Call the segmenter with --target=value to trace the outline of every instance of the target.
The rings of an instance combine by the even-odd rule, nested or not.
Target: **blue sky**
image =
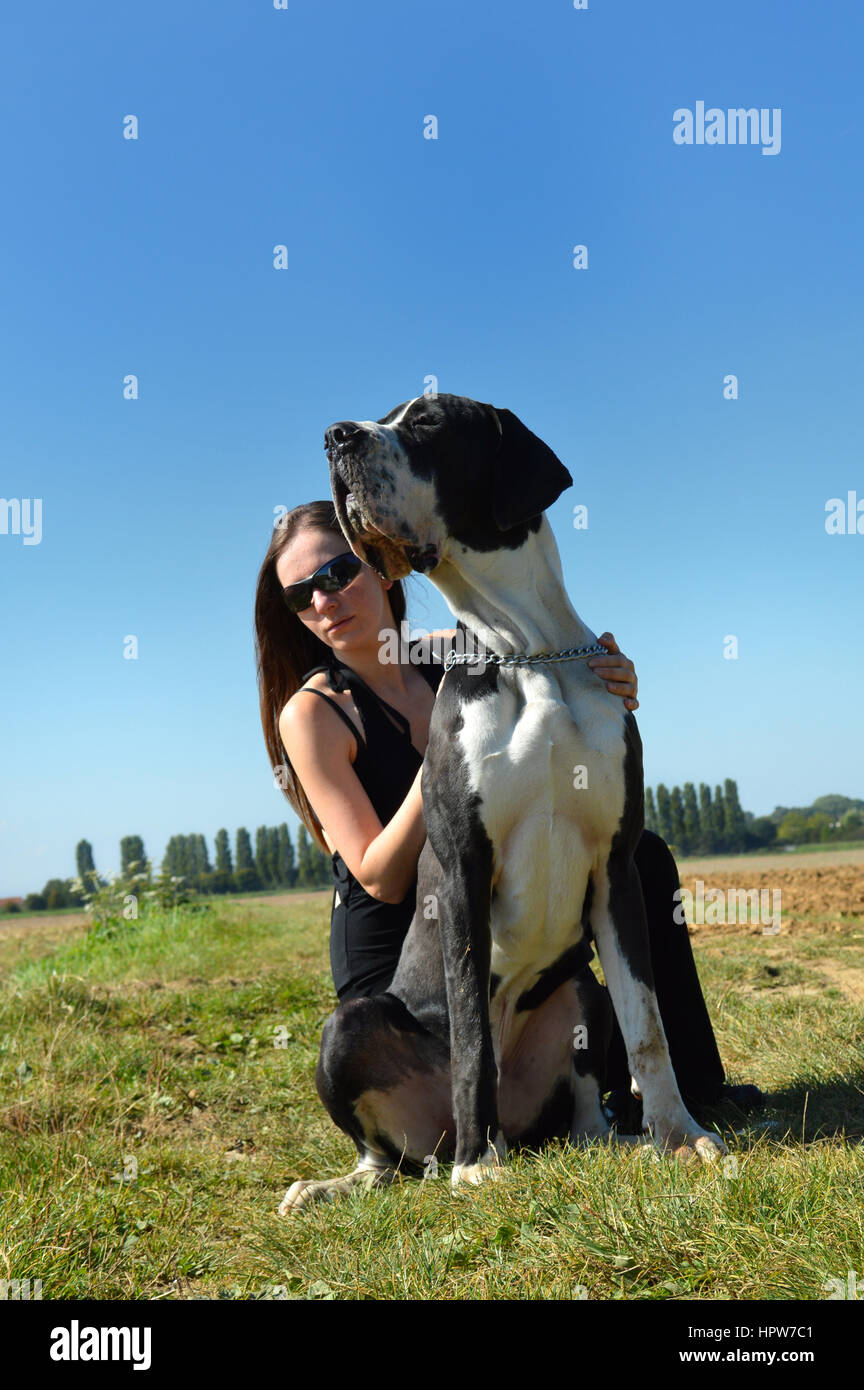
[[[39,4],[5,17],[1,90],[5,332],[0,340],[0,495],[43,500],[41,541],[0,533],[2,621],[0,896],[25,893],[74,872],[74,844],[89,838],[103,873],[118,869],[120,836],[138,832],[157,861],[173,833],[214,832],[296,820],[273,784],[258,720],[252,644],[252,595],[275,509],[330,494],[322,431],[336,418],[377,418],[437,377],[439,389],[509,407],[558,452],[575,482],[550,511],[574,607],[595,631],[610,629],[638,667],[647,783],[737,779],[743,806],[759,815],[830,792],[864,796],[861,612],[864,535],[826,535],[825,502],[864,489],[861,404],[861,7],[729,2],[724,7],[554,3],[320,4],[150,0],[146,6]],[[769,157],[757,145],[676,145],[672,113],[697,105],[782,110],[782,148]],[[409,582],[409,615],[416,626],[450,625],[445,601],[419,575]],[[573,504],[588,505],[588,530],[572,529]],[[139,376],[139,400],[123,400],[123,377]],[[139,638],[139,660],[122,659],[126,634]],[[572,268],[574,245],[588,246],[588,269]],[[122,138],[126,115],[138,116],[139,139]],[[288,269],[273,269],[275,245],[288,246]],[[438,117],[438,140],[422,138],[427,114]],[[722,395],[728,373],[739,377],[738,400]],[[723,659],[726,635],[738,637],[738,660]]]

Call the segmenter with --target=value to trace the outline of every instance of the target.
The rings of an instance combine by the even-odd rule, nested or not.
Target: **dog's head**
[[[477,552],[519,547],[539,525],[541,515],[573,480],[553,452],[510,412],[462,396],[422,396],[397,407],[379,421],[339,421],[325,431],[325,447],[330,465],[331,487],[339,522],[354,552],[385,578],[401,579],[414,569],[427,573],[435,569],[454,542]]]

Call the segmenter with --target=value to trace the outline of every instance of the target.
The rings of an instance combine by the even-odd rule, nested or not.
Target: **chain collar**
[[[515,655],[509,656],[501,656],[493,654],[481,655],[474,653],[457,654],[455,647],[448,652],[444,665],[444,674],[457,664],[478,663],[502,665],[535,664],[566,660],[578,660],[601,654],[607,654],[607,649],[599,643],[591,645],[563,650],[553,653],[541,653],[530,656]]]

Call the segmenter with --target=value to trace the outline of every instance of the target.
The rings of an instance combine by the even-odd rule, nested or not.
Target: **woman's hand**
[[[608,655],[592,657],[587,663],[605,683],[609,691],[624,698],[625,707],[632,712],[640,706],[637,697],[638,681],[632,661],[621,652],[612,634],[606,631],[596,640],[607,649]]]
[[[446,639],[451,645],[457,634],[457,629],[446,629],[444,630],[435,630],[429,634],[430,639],[439,638]],[[440,693],[446,674],[444,674],[439,682],[436,692],[436,700]]]

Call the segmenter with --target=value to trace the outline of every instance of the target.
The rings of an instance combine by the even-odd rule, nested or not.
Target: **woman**
[[[395,970],[401,945],[414,913],[418,859],[425,839],[420,774],[432,710],[443,673],[426,644],[421,665],[381,663],[379,631],[397,630],[405,615],[405,598],[400,581],[384,580],[350,553],[330,501],[303,505],[284,516],[275,531],[259,575],[255,612],[260,708],[266,744],[274,768],[287,764],[286,796],[319,845],[331,854],[335,881],[330,947],[333,981],[341,1002],[386,991]],[[686,1105],[712,1104],[722,1097],[750,1106],[762,1104],[756,1087],[727,1087],[692,956],[686,925],[673,921],[678,869],[662,838],[645,831],[634,855],[645,901],[657,996],[676,1076]],[[623,1039],[616,1024],[607,1057],[608,1112],[628,1131],[641,1125],[638,1103],[630,1097],[630,1079]],[[630,710],[638,708],[635,669],[607,632],[600,640],[609,653],[588,663]],[[431,636],[452,638],[452,630]]]

